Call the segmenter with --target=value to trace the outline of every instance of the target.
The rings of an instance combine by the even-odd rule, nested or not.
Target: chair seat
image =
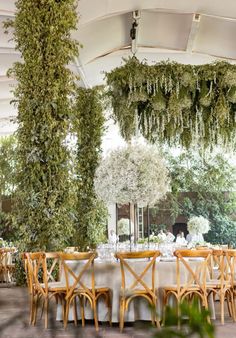
[[[126,290],[121,289],[121,294],[126,295],[124,296],[140,295],[151,294],[144,289],[139,289],[137,288],[132,290],[130,289],[124,289]]]
[[[66,290],[66,286],[65,283],[61,282],[49,282],[48,285],[48,290],[51,291],[55,291]],[[39,285],[43,288],[45,288],[45,284],[43,283],[42,283]]]
[[[98,293],[104,293],[109,292],[112,290],[108,287],[97,287],[96,289],[95,287],[95,292]]]
[[[189,285],[187,288],[186,287],[186,284],[181,284],[180,286],[180,290],[184,288],[185,288],[186,288],[186,292],[187,291],[195,291],[200,289],[199,286],[195,285]],[[162,288],[166,291],[174,291],[178,290],[178,286],[175,284],[171,285],[169,285]]]
[[[109,287],[97,287],[96,289],[95,287],[95,292],[96,294],[101,293],[107,293],[111,291]],[[82,288],[76,288],[74,291],[74,293],[86,293],[86,290]],[[90,287],[88,287],[88,289],[91,293],[92,292],[92,288]]]
[[[218,279],[213,279],[211,280],[206,282],[207,289],[208,288],[221,288],[221,281]],[[230,282],[228,281],[223,281],[222,285],[225,287],[226,287],[230,288],[231,286]]]

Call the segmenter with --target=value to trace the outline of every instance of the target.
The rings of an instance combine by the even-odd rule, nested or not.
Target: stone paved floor
[[[101,338],[152,338],[152,333],[147,327],[145,328],[146,323],[140,323],[133,325],[126,326],[123,334],[120,334],[119,329],[117,325],[111,328],[105,324],[100,324],[100,329],[98,334],[95,332],[93,323],[86,323],[86,326],[83,330],[80,326],[74,327],[73,323],[68,323],[68,327],[65,331],[61,322],[57,322],[52,318],[55,318],[55,312],[52,313],[50,318],[49,329],[45,330],[43,326],[43,322],[39,320],[36,327],[28,326],[28,297],[26,288],[13,287],[11,288],[0,288],[0,338],[78,338],[90,338],[94,337]],[[220,325],[218,321],[215,322],[217,333],[216,338],[236,338],[236,323],[234,324],[230,319],[226,319],[226,323],[224,326]]]

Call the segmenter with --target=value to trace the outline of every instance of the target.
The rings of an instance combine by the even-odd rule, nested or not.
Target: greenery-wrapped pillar
[[[8,22],[5,27],[13,25],[16,48],[22,55],[22,61],[16,63],[10,73],[19,82],[15,91],[15,97],[18,109],[18,122],[19,126],[17,131],[18,143],[18,188],[16,193],[17,205],[16,223],[19,231],[18,238],[24,240],[24,248],[37,250],[42,249],[48,250],[57,249],[64,245],[72,233],[72,222],[70,218],[70,190],[68,176],[68,152],[64,141],[68,131],[68,120],[70,108],[69,101],[73,87],[73,77],[67,65],[77,53],[77,43],[71,39],[70,31],[76,28],[77,18],[74,0],[61,1],[51,0],[17,0],[16,5],[16,15],[14,21]]]
[[[75,184],[77,197],[76,214],[76,234],[73,238],[75,245],[83,249],[89,246],[93,246],[104,239],[107,216],[107,211],[102,201],[98,200],[94,188],[95,171],[99,163],[101,152],[101,145],[105,119],[103,113],[100,97],[99,88],[90,89],[78,88],[77,93],[74,111],[74,131],[77,137],[76,163],[75,166],[76,173]]]

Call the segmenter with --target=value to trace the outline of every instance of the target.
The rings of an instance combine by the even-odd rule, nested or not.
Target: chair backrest
[[[43,252],[37,252],[33,253],[24,253],[24,257],[26,260],[26,269],[28,276],[28,281],[29,289],[30,289],[32,293],[34,288],[38,290],[39,292],[45,296],[48,294],[48,278],[46,262],[46,254]],[[42,287],[41,283],[44,283],[44,287]]]
[[[23,261],[24,268],[26,277],[26,280],[29,292],[30,294],[32,291],[31,278],[30,278],[28,266],[28,261],[26,253],[22,253],[20,256]]]
[[[0,248],[0,270],[5,269],[3,268],[7,267],[9,260],[9,255],[10,255],[16,252],[16,249],[14,248]]]
[[[121,282],[121,288],[122,290],[132,294],[136,289],[141,287],[141,289],[145,291],[153,297],[155,297],[155,276],[156,258],[160,255],[160,251],[143,251],[139,252],[116,252],[115,257],[120,260],[121,274],[122,279]],[[129,260],[138,260],[140,259],[146,259],[145,264],[142,261],[142,266],[143,268],[141,272],[137,273],[134,269],[130,264]],[[144,282],[144,277],[151,272],[151,283]],[[132,282],[128,284],[127,277],[127,271],[131,276]]]
[[[173,254],[177,257],[176,264],[176,271],[177,291],[179,295],[185,294],[189,288],[193,285],[199,288],[201,292],[206,292],[206,282],[209,275],[209,271],[208,268],[211,260],[212,250],[176,250]],[[194,262],[190,262],[190,258],[194,259],[199,258],[201,259]],[[187,279],[182,279],[187,275]]]
[[[46,259],[47,277],[47,281],[50,282],[55,282],[60,280],[61,274],[61,263],[60,254],[57,252],[47,252],[45,253]]]
[[[97,256],[97,252],[82,252],[78,253],[60,253],[61,262],[62,266],[62,272],[65,276],[66,286],[67,291],[66,298],[67,300],[73,294],[74,290],[78,287],[92,298],[95,297],[95,285],[94,264],[94,260]],[[84,284],[83,278],[87,272],[89,273],[91,284],[88,286]],[[76,265],[76,269],[72,270],[71,262],[80,263]]]
[[[226,263],[225,261],[225,257],[223,249],[213,249],[212,252],[211,258],[209,264],[209,271],[211,279],[217,279],[222,281],[222,283],[223,283],[225,279],[225,274],[224,276]]]
[[[236,250],[234,249],[225,249],[224,252],[226,265],[225,270],[225,275],[226,277],[230,282],[233,288],[235,288],[236,272]]]

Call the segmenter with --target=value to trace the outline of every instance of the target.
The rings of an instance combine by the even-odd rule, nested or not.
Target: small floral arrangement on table
[[[161,238],[156,235],[152,234],[151,233],[149,240],[151,243],[161,243],[162,242]]]
[[[121,218],[118,222],[117,224],[118,228],[118,235],[129,235],[130,231],[130,220],[127,218]]]
[[[159,243],[157,244],[161,243],[161,241],[159,237],[153,234],[151,234],[149,238],[149,243]],[[146,244],[148,243],[148,239],[147,237],[145,238],[139,238],[138,240],[138,244]]]
[[[210,228],[210,224],[208,220],[202,216],[194,216],[190,218],[187,224],[187,228],[190,234],[204,234],[209,232]]]
[[[13,243],[12,242],[8,242],[4,240],[4,239],[0,237],[0,248],[10,247],[14,247]]]

